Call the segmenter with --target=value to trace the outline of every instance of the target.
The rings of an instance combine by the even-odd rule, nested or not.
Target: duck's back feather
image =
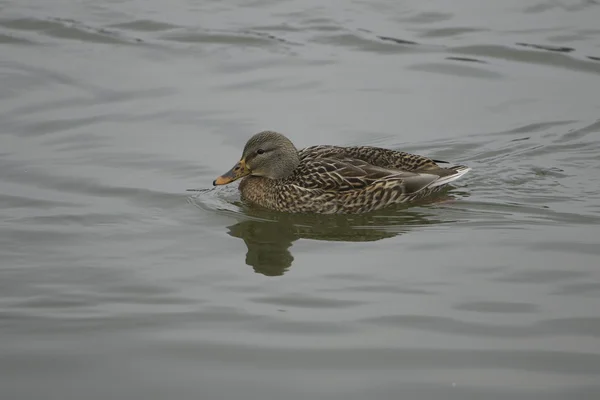
[[[354,159],[363,161],[374,166],[392,169],[399,169],[409,171],[431,167],[439,167],[434,161],[429,158],[422,156],[394,150],[369,146],[354,146],[346,147],[326,145],[318,145],[305,148],[299,151],[300,159],[333,158]]]
[[[415,192],[437,180],[439,176],[434,174],[413,172],[404,170],[385,168],[373,165],[360,159],[339,157],[341,158],[319,158],[302,160],[299,166],[290,177],[280,183],[284,185],[292,183],[307,189],[320,189],[328,191],[344,192],[354,190],[364,190],[371,186],[377,186],[395,184],[402,184],[407,192]]]

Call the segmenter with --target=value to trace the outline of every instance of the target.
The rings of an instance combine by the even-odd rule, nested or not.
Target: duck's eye
[[[260,155],[263,154],[264,154],[265,150],[261,149],[259,149],[255,152]]]

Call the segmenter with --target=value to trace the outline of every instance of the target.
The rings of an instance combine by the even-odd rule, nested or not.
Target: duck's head
[[[256,134],[249,139],[245,145],[241,159],[233,168],[213,181],[213,185],[224,185],[232,182],[247,175],[258,176],[273,179],[281,179],[290,175],[300,162],[297,149],[289,139],[283,135],[279,133],[271,131],[264,131]]]

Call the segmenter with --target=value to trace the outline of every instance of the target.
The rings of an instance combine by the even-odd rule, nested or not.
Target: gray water
[[[600,4],[594,0],[426,1],[199,1],[0,0],[0,399],[289,399],[599,399],[600,387]],[[235,186],[212,188],[212,180],[235,164],[248,137],[264,128],[284,132],[299,147],[316,144],[367,144],[409,151],[473,167],[449,192],[431,202],[364,216],[294,216],[260,211],[241,203]]]

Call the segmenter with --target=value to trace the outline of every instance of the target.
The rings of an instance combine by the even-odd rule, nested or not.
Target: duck
[[[269,210],[288,213],[346,214],[361,214],[379,210],[394,205],[413,202],[440,191],[472,169],[462,165],[443,167],[438,164],[448,163],[423,156],[390,149],[370,146],[356,146],[316,145],[299,149],[282,133],[267,130],[259,132],[250,137],[244,147],[241,158],[230,170],[213,181],[213,186],[225,185],[241,179],[238,189],[243,201]]]

